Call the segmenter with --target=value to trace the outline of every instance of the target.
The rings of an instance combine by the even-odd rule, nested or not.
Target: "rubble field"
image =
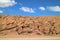
[[[29,34],[40,35],[40,36],[43,35],[60,35],[60,16],[38,16],[34,17],[24,16],[13,16],[8,15],[4,16],[0,16],[0,35],[8,35],[9,33],[9,36],[11,32],[13,35],[20,35],[23,34],[21,35],[25,34],[25,35]]]

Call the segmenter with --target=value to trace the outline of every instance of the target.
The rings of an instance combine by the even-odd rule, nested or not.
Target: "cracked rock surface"
[[[19,35],[24,34],[29,34],[42,35],[60,35],[60,16],[41,16],[35,17],[21,16],[11,16],[5,15],[7,16],[1,16],[0,19],[0,35],[7,35],[12,32],[13,32],[13,36],[15,31],[16,33],[17,34]]]

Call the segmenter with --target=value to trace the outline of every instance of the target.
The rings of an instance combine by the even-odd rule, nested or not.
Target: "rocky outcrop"
[[[12,32],[15,31],[18,35],[23,34],[30,34],[34,33],[36,35],[59,35],[60,33],[60,16],[43,16],[35,17],[21,16],[7,16],[9,15],[0,17],[0,35],[7,35],[7,34]]]

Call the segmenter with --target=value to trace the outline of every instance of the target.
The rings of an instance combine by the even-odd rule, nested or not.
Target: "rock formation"
[[[59,35],[60,33],[60,16],[41,16],[35,17],[21,16],[13,16],[7,15],[5,16],[0,16],[0,35],[7,35],[7,34],[12,32],[15,31],[18,35],[23,34],[30,34],[34,33],[36,35]]]

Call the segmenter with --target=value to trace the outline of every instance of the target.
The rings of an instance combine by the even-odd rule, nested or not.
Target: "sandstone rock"
[[[30,34],[35,33],[35,35],[59,35],[60,33],[60,17],[58,16],[59,17],[55,16],[57,17],[53,16],[52,17],[50,16],[39,16],[41,17],[37,16],[39,17],[35,17],[21,16],[10,16],[6,15],[8,16],[0,17],[0,35],[3,34],[7,34],[13,32],[13,31],[17,33],[18,35],[26,33],[26,34]]]

